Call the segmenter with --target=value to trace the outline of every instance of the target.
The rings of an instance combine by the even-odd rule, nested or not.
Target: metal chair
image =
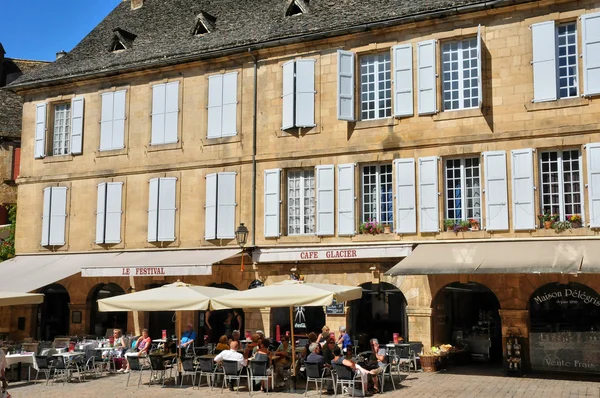
[[[385,379],[388,378],[391,380],[392,384],[394,390],[396,390],[395,384],[394,382],[391,363],[391,359],[389,355],[386,355],[387,364],[384,367],[381,372],[377,375],[379,379],[381,388],[381,393],[384,393]]]
[[[163,359],[162,355],[150,355],[150,368],[151,372],[150,377],[149,386],[155,383],[153,377],[157,377],[160,373],[161,376],[162,384],[163,387],[165,384],[165,378],[167,370],[170,370],[170,377],[172,377],[173,366],[171,365],[166,366]]]
[[[203,376],[206,376],[207,382],[207,386],[210,386],[212,391],[214,383],[215,374],[216,366],[214,362],[213,358],[204,358],[200,357],[198,360],[199,370],[198,387],[200,387],[201,381]]]
[[[68,366],[63,356],[56,356],[53,362],[53,366],[52,367],[54,375],[53,380],[53,384],[56,383],[57,378],[60,376],[62,377],[63,385],[71,377],[73,369]]]
[[[222,363],[222,367],[224,372],[223,379],[222,389],[221,393],[222,393],[228,380],[229,381],[237,380],[237,394],[239,391],[240,381],[242,377],[247,377],[246,375],[242,375],[241,372],[243,370],[238,370],[238,362],[236,361],[224,360]]]
[[[148,369],[146,365],[145,367],[142,363],[141,364],[140,357],[136,356],[128,356],[127,359],[129,366],[130,372],[128,373],[127,384],[126,382],[126,387],[128,387],[130,378],[132,373],[135,371],[139,372],[138,387],[138,389],[141,384],[142,380],[142,375],[143,371]]]
[[[198,366],[194,364],[194,358],[184,358],[182,361],[182,367],[183,371],[180,376],[181,376],[181,380],[180,389],[183,385],[183,381],[185,376],[192,376],[192,387],[195,388],[196,374],[197,376],[198,370]]]
[[[316,389],[319,390],[319,397],[322,397],[323,384],[325,380],[331,380],[334,387],[334,393],[336,386],[331,369],[325,367],[321,364],[310,362],[305,362],[306,378],[306,383],[305,396],[307,395],[308,387],[310,382],[313,381],[315,382]],[[330,377],[325,377],[328,372]],[[319,386],[319,381],[320,383],[320,389]]]
[[[340,385],[342,389],[341,391],[343,392],[344,387],[351,388],[352,390],[352,395],[354,398],[354,394],[355,386],[357,381],[361,384],[364,396],[366,386],[362,383],[362,379],[360,375],[356,372],[342,364],[334,363],[334,367],[336,374],[336,386],[334,389],[334,393],[337,397],[337,385]]]
[[[249,362],[249,367],[248,382],[249,396],[253,391],[255,381],[266,381],[266,392],[268,395],[269,387],[269,378],[272,377],[273,373],[272,369],[270,369],[268,360],[261,361],[259,360],[253,360]],[[269,374],[269,369],[271,370],[270,375]]]
[[[44,373],[45,376],[47,380],[46,383],[47,386],[50,379],[50,376],[52,372],[52,368],[51,361],[49,361],[47,356],[39,355],[35,356],[38,369],[36,374],[35,381],[36,383],[40,372]]]

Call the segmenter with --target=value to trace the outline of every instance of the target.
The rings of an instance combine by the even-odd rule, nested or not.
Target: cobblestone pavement
[[[379,397],[398,398],[402,397],[491,398],[503,397],[519,398],[540,397],[549,398],[600,397],[600,377],[587,379],[559,376],[527,376],[523,378],[506,378],[497,369],[493,371],[483,371],[477,368],[460,368],[460,374],[454,372],[432,373],[411,373],[396,391],[385,393]],[[219,388],[211,392],[208,387],[195,388],[185,387],[181,389],[172,385],[164,388],[146,385],[149,379],[149,373],[145,372],[143,379],[144,385],[136,388],[133,374],[130,381],[133,385],[125,389],[127,375],[112,375],[80,383],[48,385],[41,381],[36,384],[12,383],[9,390],[13,398],[28,397],[59,397],[63,398],[98,397],[180,397],[190,396],[205,397],[213,395],[225,398],[242,397],[248,396],[245,388],[238,394],[230,392],[226,389],[222,395]],[[303,396],[304,390],[293,393],[268,393],[271,398],[298,397]],[[314,390],[308,393],[309,398],[319,397]],[[252,396],[265,397],[264,393],[258,392]]]

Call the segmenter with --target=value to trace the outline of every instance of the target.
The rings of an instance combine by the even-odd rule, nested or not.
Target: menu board
[[[344,314],[344,310],[345,302],[337,303],[335,299],[334,299],[331,305],[327,306],[326,307],[326,314],[329,315],[342,315]]]
[[[566,332],[544,333],[530,333],[530,350],[531,366],[533,370],[542,371],[552,371],[586,373],[591,373],[600,374],[600,332],[591,331],[593,332]]]

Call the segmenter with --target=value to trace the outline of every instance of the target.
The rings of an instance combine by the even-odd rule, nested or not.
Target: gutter
[[[255,44],[233,47],[221,50],[210,51],[205,53],[175,57],[165,60],[144,63],[143,65],[118,67],[105,72],[82,73],[70,76],[38,81],[28,82],[12,85],[5,88],[15,91],[22,89],[26,89],[52,86],[91,78],[106,77],[158,67],[167,66],[230,55],[244,52],[255,51],[285,45],[314,40],[330,38],[330,37],[369,31],[374,29],[423,21],[433,19],[503,7],[519,4],[530,3],[537,0],[492,0],[479,3],[405,16],[398,17],[380,21],[343,28],[334,29],[316,33],[303,34],[281,39],[277,39]]]
[[[253,115],[252,138],[253,142],[252,149],[252,212],[251,221],[252,225],[251,230],[251,247],[255,247],[256,227],[256,193],[257,171],[257,164],[256,160],[257,148],[257,83],[258,61],[257,57],[252,54],[252,50],[248,47],[248,52],[253,60],[254,75],[253,90]]]

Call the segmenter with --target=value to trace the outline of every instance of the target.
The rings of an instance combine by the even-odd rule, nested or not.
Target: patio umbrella
[[[24,305],[31,304],[41,304],[44,300],[44,295],[35,293],[28,293],[10,292],[0,291],[0,306]]]

